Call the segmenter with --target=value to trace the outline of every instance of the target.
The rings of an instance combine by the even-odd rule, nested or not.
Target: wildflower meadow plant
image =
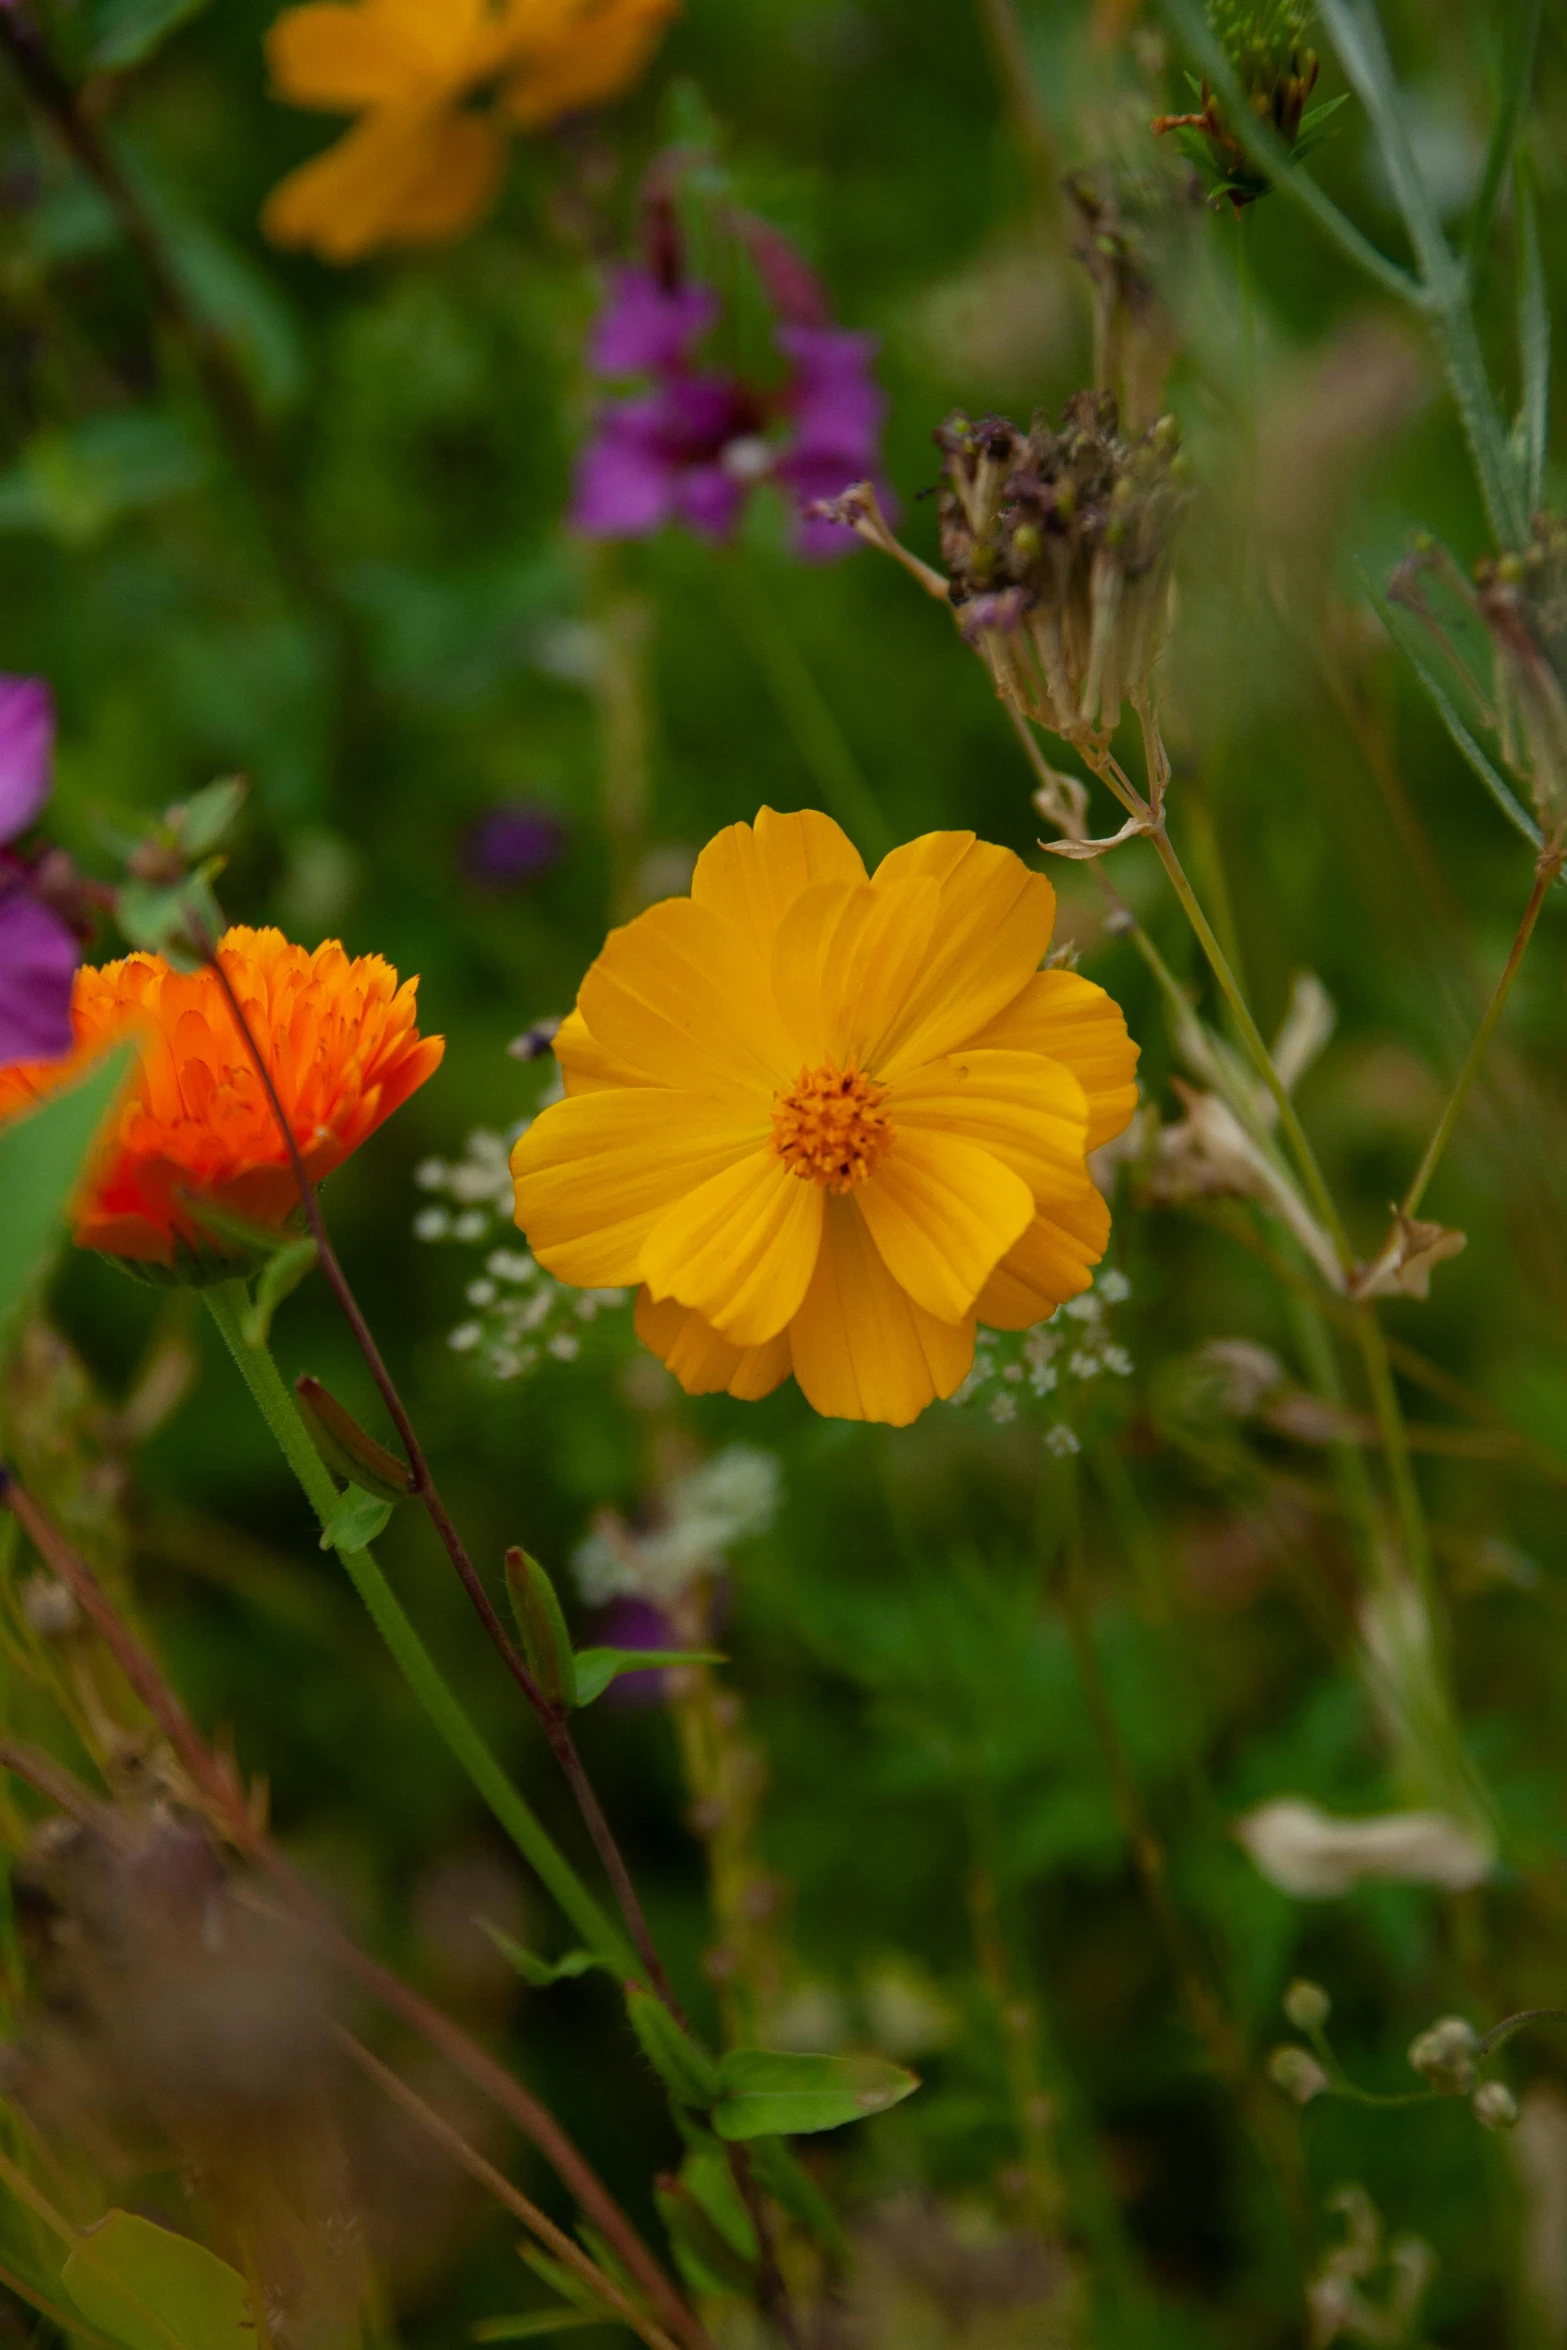
[[[191,0],[0,0],[0,629],[0,2324],[95,2350],[349,2350],[602,2332],[658,2350],[1125,2350],[1566,2340],[1561,1565],[1567,1268],[1558,952],[1567,843],[1567,529],[1550,376],[1564,158],[1560,30],[1533,0],[1487,26],[1339,0],[986,0],[981,10],[676,8],[670,0],[308,0],[261,22]]]

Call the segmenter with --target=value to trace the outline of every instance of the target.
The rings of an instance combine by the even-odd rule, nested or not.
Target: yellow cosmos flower
[[[385,245],[441,242],[470,228],[492,201],[504,169],[506,128],[535,129],[618,96],[638,78],[679,0],[328,0],[285,10],[269,32],[266,51],[277,96],[296,105],[358,115],[358,122],[336,145],[283,180],[267,202],[262,223],[274,242],[310,248],[331,262],[349,262]]]
[[[513,1152],[517,1220],[541,1265],[565,1282],[588,1287],[640,1285],[637,1331],[689,1391],[761,1397],[791,1373],[821,1414],[905,1424],[960,1384],[971,1364],[976,1324],[1025,1329],[1087,1286],[1108,1240],[1109,1214],[1084,1157],[1123,1129],[1134,1110],[1136,1049],[1111,998],[1074,972],[1039,970],[1054,924],[1054,890],[1015,855],[964,832],[934,833],[890,854],[869,879],[854,846],[827,816],[762,812],[720,834],[698,858],[689,898],[667,900],[611,934],[555,1041],[568,1097],[536,1118]]]

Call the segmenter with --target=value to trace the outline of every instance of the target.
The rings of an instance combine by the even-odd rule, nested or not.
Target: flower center
[[[886,1089],[857,1069],[840,1069],[830,1062],[814,1069],[802,1069],[792,1088],[776,1095],[772,1112],[773,1148],[798,1178],[814,1181],[834,1193],[844,1193],[869,1178],[892,1141],[892,1126],[882,1106]]]

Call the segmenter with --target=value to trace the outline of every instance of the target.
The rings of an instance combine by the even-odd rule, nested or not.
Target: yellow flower
[[[475,223],[493,199],[505,165],[505,127],[533,130],[617,96],[638,78],[679,0],[327,0],[285,10],[268,33],[267,55],[277,96],[296,105],[359,115],[359,119],[337,144],[284,179],[268,200],[262,223],[275,243],[308,247],[332,262],[350,262],[384,245],[434,243],[456,236]]]
[[[1108,1240],[1109,1216],[1084,1156],[1123,1129],[1134,1110],[1136,1049],[1112,1000],[1076,973],[1038,970],[1054,927],[1054,890],[1012,853],[962,832],[934,833],[891,853],[868,881],[859,853],[827,816],[766,810],[713,839],[697,862],[689,898],[663,901],[608,938],[555,1042],[568,1097],[536,1118],[513,1152],[517,1220],[541,1264],[563,1281],[588,1287],[641,1285],[636,1328],[688,1391],[761,1397],[792,1373],[816,1411],[904,1425],[960,1384],[971,1364],[976,1324],[1025,1329],[1087,1286]]]

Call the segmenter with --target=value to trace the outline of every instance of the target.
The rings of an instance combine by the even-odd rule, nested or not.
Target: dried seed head
[[[1037,415],[1027,435],[1004,418],[955,415],[934,435],[947,460],[940,510],[942,552],[962,632],[986,661],[1002,698],[1068,740],[1115,728],[1123,701],[1145,695],[1165,637],[1175,525],[1189,497],[1175,419],[1165,416],[1134,442],[1123,437],[1113,396],[1085,390],[1068,403],[1058,432]]]

